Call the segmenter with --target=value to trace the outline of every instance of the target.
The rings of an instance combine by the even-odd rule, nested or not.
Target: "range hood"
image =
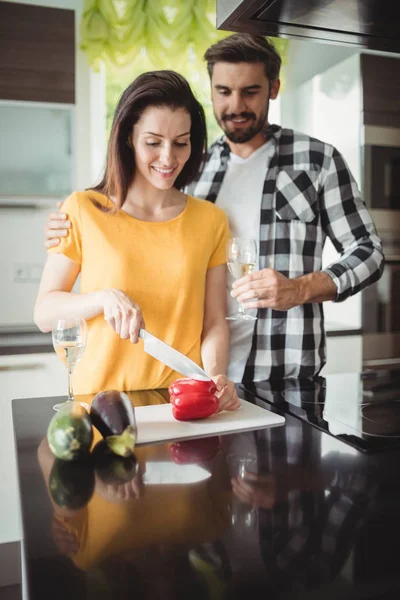
[[[217,0],[217,25],[218,29],[280,37],[332,42],[391,52],[400,52],[400,0]]]

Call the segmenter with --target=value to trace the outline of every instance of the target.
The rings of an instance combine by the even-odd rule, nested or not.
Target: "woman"
[[[222,408],[236,409],[239,402],[234,386],[225,377],[228,353],[228,330],[225,320],[225,248],[229,233],[227,218],[221,210],[211,204],[186,195],[178,190],[191,182],[200,167],[206,140],[204,112],[184,78],[171,71],[156,71],[141,75],[123,93],[116,109],[108,147],[106,170],[102,182],[91,190],[72,194],[62,206],[71,220],[72,232],[60,245],[49,250],[35,307],[35,322],[42,331],[50,331],[59,318],[79,317],[88,320],[88,339],[84,356],[74,372],[74,386],[77,393],[93,393],[106,389],[130,390],[165,388],[179,375],[145,353],[138,334],[145,321],[149,331],[201,365],[217,384]],[[81,277],[81,294],[71,292],[79,273]]]

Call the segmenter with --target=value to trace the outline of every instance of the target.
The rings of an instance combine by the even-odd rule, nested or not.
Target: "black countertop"
[[[227,600],[243,598],[296,599],[334,598],[390,600],[400,597],[399,541],[400,537],[400,451],[363,453],[287,413],[285,426],[176,444],[166,443],[139,446],[135,449],[139,467],[129,481],[118,484],[96,473],[94,493],[88,503],[93,472],[92,464],[73,467],[68,474],[57,469],[45,439],[47,426],[53,414],[54,397],[12,401],[22,504],[24,540],[30,600],[47,598],[87,600],[92,599],[203,599]],[[49,487],[61,504],[60,491],[70,506],[62,508],[50,500]],[[240,394],[251,401],[253,395],[241,389]]]

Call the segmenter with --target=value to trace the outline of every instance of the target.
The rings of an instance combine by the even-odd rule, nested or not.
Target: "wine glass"
[[[227,247],[227,263],[229,271],[235,280],[252,273],[256,267],[257,255],[257,244],[255,239],[251,239],[238,237],[234,237],[229,240]],[[245,320],[252,321],[258,318],[247,313],[246,312],[244,306],[238,301],[239,306],[236,314],[226,317],[229,320]]]
[[[59,320],[56,326],[52,331],[52,337],[54,349],[59,357],[66,366],[68,373],[68,396],[66,401],[54,405],[53,409],[57,411],[68,402],[74,401],[72,382],[72,376],[74,367],[81,359],[86,345],[87,329],[86,321],[83,319],[71,319],[67,320]],[[87,403],[80,403],[84,408],[88,408]]]
[[[257,521],[257,510],[255,505],[250,505],[234,492],[229,508],[231,513],[231,522],[233,526],[244,526],[254,531]],[[227,458],[230,470],[230,476],[237,482],[246,482],[247,473],[254,474],[258,472],[256,455],[249,453],[240,456],[233,453],[228,453]]]

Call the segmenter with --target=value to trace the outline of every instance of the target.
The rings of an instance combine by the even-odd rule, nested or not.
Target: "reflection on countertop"
[[[292,600],[340,596],[352,600],[363,598],[396,598],[400,592],[397,548],[400,531],[398,508],[400,491],[394,474],[399,468],[399,452],[366,455],[289,414],[284,427],[237,433],[216,438],[206,453],[198,440],[144,445],[135,449],[138,468],[131,473],[97,461],[73,465],[60,465],[49,451],[45,436],[54,400],[50,398],[33,398],[28,401],[14,400],[13,406],[24,528],[24,544],[31,600],[46,598],[57,590],[57,600],[103,598],[161,598],[165,600],[218,598],[228,600],[265,597]],[[149,402],[150,394],[135,394],[135,405]],[[189,471],[195,473],[200,470],[208,477],[182,477]],[[244,399],[251,400],[247,391],[241,389]]]

